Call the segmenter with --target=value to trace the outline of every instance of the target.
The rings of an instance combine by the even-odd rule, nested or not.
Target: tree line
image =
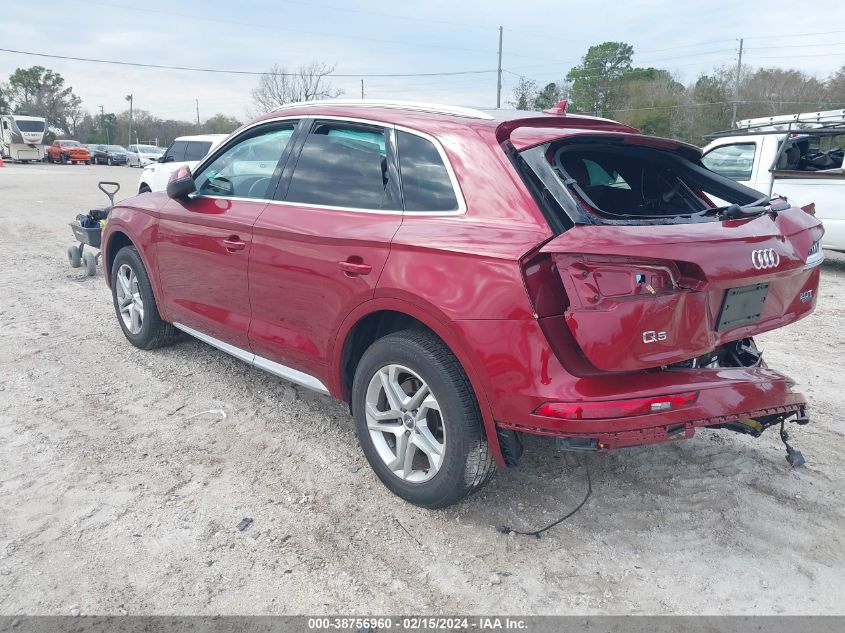
[[[35,66],[28,68],[17,68],[4,83],[0,84],[0,113],[12,113],[46,118],[48,132],[45,136],[45,143],[51,143],[54,138],[71,138],[85,143],[125,145],[136,143],[156,143],[166,147],[175,137],[190,134],[229,133],[241,125],[240,121],[232,117],[219,113],[198,124],[193,121],[160,118],[145,110],[129,111],[92,113],[82,108],[82,101],[60,74],[40,66]]]
[[[568,111],[610,118],[629,124],[648,134],[673,138],[701,145],[705,134],[731,128],[733,120],[802,112],[845,108],[845,65],[823,80],[794,69],[741,67],[738,84],[736,67],[722,67],[699,75],[693,82],[685,84],[669,71],[653,67],[643,68],[633,66],[634,47],[624,42],[606,42],[589,48],[579,64],[568,71],[562,80],[549,82],[540,88],[535,80],[519,76],[510,104],[520,109],[543,110],[563,99],[569,99]]]
[[[526,110],[547,110],[563,98],[569,101],[568,111],[611,118],[632,125],[647,134],[669,137],[701,145],[705,134],[730,128],[734,119],[845,108],[845,65],[823,80],[794,69],[775,68],[719,67],[686,84],[667,69],[633,66],[634,47],[624,42],[606,42],[589,47],[579,64],[569,69],[562,79],[539,85],[536,80],[518,76],[510,106]],[[92,113],[82,108],[82,102],[60,74],[40,66],[17,69],[0,88],[0,111],[45,117],[50,132],[48,142],[58,135],[89,143],[128,144],[137,140],[167,145],[176,136],[201,133],[229,133],[241,124],[236,118],[219,113],[199,124],[191,121],[161,118],[145,110],[124,111]],[[276,64],[261,78],[251,95],[256,116],[290,102],[337,97],[343,93],[330,82],[335,66],[321,62],[312,62],[292,71]]]

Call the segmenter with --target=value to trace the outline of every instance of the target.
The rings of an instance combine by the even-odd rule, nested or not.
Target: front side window
[[[405,211],[453,211],[459,209],[457,198],[448,172],[438,150],[432,142],[420,136],[402,131],[397,132],[397,142]]]
[[[165,162],[181,162],[185,160],[185,155],[187,143],[183,141],[174,141],[168,149],[165,155]]]
[[[326,206],[374,210],[399,210],[401,206],[390,181],[384,128],[368,125],[334,122],[317,122],[306,139],[294,169],[285,199],[290,202]]]
[[[756,143],[740,143],[717,147],[710,151],[702,158],[702,162],[708,169],[733,180],[746,181],[751,179],[756,149]]]
[[[189,141],[186,148],[184,161],[198,161],[207,155],[211,146],[211,143],[206,141]]]
[[[201,195],[258,199],[268,199],[270,195],[268,190],[277,166],[294,132],[296,122],[287,122],[272,127],[259,129],[227,149],[195,176],[196,191]]]

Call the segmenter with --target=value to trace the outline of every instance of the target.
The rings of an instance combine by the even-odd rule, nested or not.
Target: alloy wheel
[[[396,364],[389,364],[379,369],[372,377],[367,389],[365,405],[365,414],[370,437],[379,456],[395,476],[410,483],[423,483],[436,475],[443,463],[446,445],[446,429],[439,403],[429,387],[417,373],[407,367]]]
[[[127,264],[122,264],[118,270],[116,293],[120,315],[124,325],[131,334],[136,335],[142,330],[144,315],[144,306],[137,277],[132,267]]]

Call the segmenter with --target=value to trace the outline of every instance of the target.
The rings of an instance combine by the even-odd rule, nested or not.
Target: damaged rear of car
[[[810,209],[797,208],[781,197],[773,199],[706,169],[697,148],[673,141],[644,136],[617,124],[611,130],[581,129],[516,133],[508,129],[504,146],[556,235],[524,258],[524,277],[539,323],[561,365],[581,381],[575,393],[585,397],[543,402],[534,412],[531,431],[557,435],[566,447],[597,450],[690,437],[701,426],[725,428],[757,436],[768,427],[792,419],[807,422],[806,402],[787,377],[767,367],[752,337],[803,318],[814,310],[823,252],[819,245],[824,230]],[[790,463],[801,460],[789,447]]]

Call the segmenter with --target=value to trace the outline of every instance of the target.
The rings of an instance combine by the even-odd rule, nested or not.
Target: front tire
[[[127,339],[138,348],[148,350],[172,344],[178,339],[179,331],[170,324],[161,319],[148,276],[137,250],[131,246],[125,246],[118,252],[112,265],[111,276],[113,301],[119,324]]]
[[[461,365],[445,344],[434,334],[426,330],[410,329],[391,334],[375,341],[364,354],[356,370],[352,390],[352,404],[357,436],[367,459],[378,477],[395,494],[416,505],[428,508],[442,508],[457,502],[481,488],[493,475],[494,465],[475,394]]]

